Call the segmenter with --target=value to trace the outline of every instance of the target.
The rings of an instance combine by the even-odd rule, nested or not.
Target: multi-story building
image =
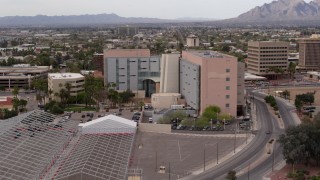
[[[160,93],[179,93],[179,70],[180,54],[164,54],[162,55],[161,64],[161,68],[160,87]]]
[[[0,67],[0,88],[8,88],[10,89],[14,87],[22,88],[26,89],[30,88],[31,83],[34,78],[46,78],[49,71],[49,66],[41,66],[19,65],[21,66],[9,67]]]
[[[118,27],[117,30],[118,35],[127,36],[132,36],[138,34],[139,28],[134,26],[130,26],[128,25],[126,26]]]
[[[253,41],[248,43],[248,57],[247,66],[248,72],[253,74],[267,76],[275,75],[279,75],[277,71],[286,71],[288,66],[288,56],[289,42],[271,41],[257,41],[253,42]]]
[[[180,66],[180,92],[185,99],[188,106],[190,106],[197,110],[201,114],[205,109],[207,107],[211,105],[215,105],[220,107],[223,113],[229,114],[233,116],[237,116],[237,104],[238,84],[237,80],[238,78],[238,62],[236,57],[231,56],[211,51],[183,51]]]
[[[135,92],[141,90],[145,90],[145,97],[151,97],[151,94],[159,92],[160,74],[160,57],[156,56],[154,57],[150,55],[150,49],[114,49],[112,50],[106,50],[104,54],[104,78],[105,84],[111,83],[115,83],[117,86],[117,90],[131,90]]]
[[[85,78],[83,75],[76,73],[49,73],[48,76],[48,88],[49,92],[51,89],[52,93],[48,96],[50,96],[50,99],[58,101],[60,101],[60,98],[54,95],[57,93],[59,94],[61,89],[65,89],[67,91],[66,85],[68,82],[71,86],[70,93],[71,96],[77,96],[78,94],[79,93],[84,91],[84,88]]]
[[[186,40],[187,42],[187,46],[190,47],[199,47],[199,38],[196,36],[192,34],[188,36]]]
[[[298,41],[299,45],[299,67],[305,68],[308,69],[316,69],[320,68],[320,38],[312,38],[308,39],[301,39]]]
[[[237,115],[243,115],[244,109],[246,104],[245,99],[245,63],[243,62],[238,62],[238,69],[237,86]]]
[[[102,72],[103,75],[104,72],[104,64],[103,66],[104,58],[104,54],[94,54],[93,57],[93,62],[95,69],[101,72]]]

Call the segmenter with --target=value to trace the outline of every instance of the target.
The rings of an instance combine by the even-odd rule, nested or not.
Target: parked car
[[[85,118],[87,116],[84,114],[80,117]]]
[[[151,116],[148,120],[149,123],[153,123],[153,120]]]

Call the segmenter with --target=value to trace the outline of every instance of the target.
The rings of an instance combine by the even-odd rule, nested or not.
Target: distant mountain
[[[59,16],[48,16],[44,15],[30,16],[14,16],[0,17],[0,27],[5,25],[10,26],[33,25],[96,25],[115,24],[148,23],[155,23],[172,22],[172,20],[159,19],[155,18],[139,18],[141,17],[135,18],[131,17],[127,18],[125,17],[121,17],[115,14],[100,14],[96,15],[81,15]]]
[[[198,22],[213,21],[218,19],[211,18],[207,18],[197,17],[199,18],[195,17],[184,17],[180,18],[174,19],[174,21],[187,22]]]
[[[264,22],[269,21],[267,22],[278,21],[287,21],[316,20],[320,20],[320,0],[315,0],[308,3],[303,0],[279,0],[271,2],[271,3],[256,7],[247,12],[240,15],[236,18],[232,19],[241,22]]]

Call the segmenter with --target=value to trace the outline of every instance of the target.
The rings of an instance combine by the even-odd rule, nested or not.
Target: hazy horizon
[[[151,18],[172,19],[188,17],[197,18],[224,19],[236,17],[241,14],[257,6],[272,2],[273,0],[225,0],[223,2],[216,0],[187,0],[189,1],[181,0],[117,0],[118,1],[110,0],[92,0],[90,1],[74,0],[0,0],[1,6],[0,17],[9,16],[25,16],[46,15],[50,16],[71,15],[98,14],[109,14],[113,13],[123,17],[146,17]],[[310,2],[312,0],[306,0],[306,2]]]

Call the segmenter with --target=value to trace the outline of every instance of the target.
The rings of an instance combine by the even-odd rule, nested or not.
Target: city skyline
[[[116,1],[104,0],[82,1],[70,0],[66,1],[60,0],[13,0],[0,0],[2,7],[0,14],[0,17],[9,16],[25,16],[46,15],[50,16],[94,14],[113,13],[123,17],[143,17],[167,19],[172,19],[188,17],[197,18],[222,19],[233,18],[257,6],[272,2],[274,0],[246,0],[240,1],[236,0],[214,1],[206,0],[190,1],[176,0],[172,1],[168,0],[155,1],[141,0],[130,1],[126,0],[120,0]],[[312,0],[306,0],[306,2],[310,2]]]

